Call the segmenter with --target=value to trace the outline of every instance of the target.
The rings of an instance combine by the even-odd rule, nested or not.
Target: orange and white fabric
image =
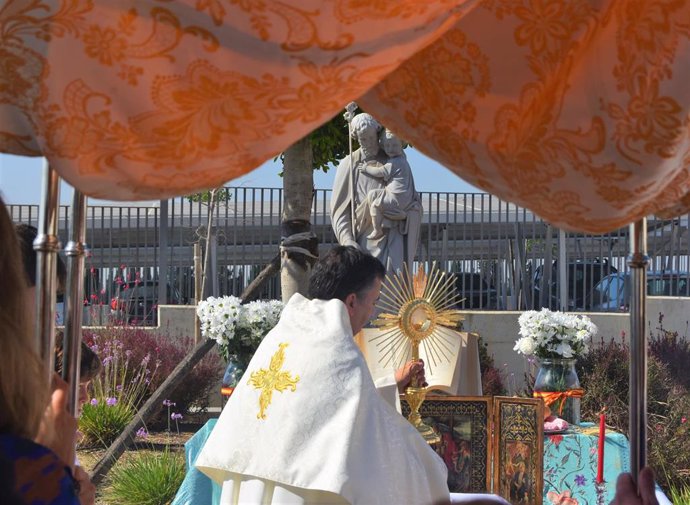
[[[33,156],[44,154],[66,180],[91,196],[113,199],[150,199],[180,195],[211,187],[242,175],[283,150],[356,100],[392,130],[469,182],[504,199],[528,207],[558,227],[594,232],[608,231],[651,213],[667,216],[690,209],[690,19],[690,0],[380,0],[373,3],[349,0],[258,0],[90,0],[6,0],[0,8],[0,151]]]

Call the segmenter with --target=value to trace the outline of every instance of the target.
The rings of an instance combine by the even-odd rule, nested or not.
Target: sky
[[[43,158],[30,158],[0,154],[0,191],[8,204],[36,204],[40,203]],[[409,147],[406,151],[414,177],[417,190],[424,192],[478,192],[480,191],[461,179],[436,161]],[[281,162],[270,160],[243,177],[231,181],[230,186],[277,188],[282,187],[282,180],[278,175],[281,169]],[[331,189],[336,170],[332,168],[326,173],[319,171],[314,173],[315,188],[320,189]],[[60,199],[63,204],[71,203],[72,190],[68,184],[62,183],[60,191]],[[108,204],[108,201],[92,200],[92,204]]]

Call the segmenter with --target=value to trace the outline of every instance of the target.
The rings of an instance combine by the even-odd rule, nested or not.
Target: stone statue
[[[351,245],[367,251],[381,261],[389,273],[401,269],[404,262],[412,263],[418,244],[422,210],[421,199],[415,189],[413,177],[399,138],[384,128],[370,114],[360,113],[351,118],[351,135],[358,140],[361,147],[342,159],[337,168],[331,203],[331,219],[336,238],[341,245]]]

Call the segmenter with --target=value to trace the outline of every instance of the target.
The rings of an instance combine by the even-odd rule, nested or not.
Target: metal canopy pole
[[[629,228],[630,244],[630,254],[627,261],[631,274],[631,291],[630,316],[631,336],[629,382],[630,411],[629,412],[630,456],[632,477],[637,480],[640,469],[646,466],[647,457],[647,337],[645,329],[646,319],[646,300],[647,268],[649,261],[647,254],[647,222],[644,218],[631,224]]]
[[[558,244],[559,242],[558,251],[559,252],[558,259],[558,264],[559,266],[558,271],[559,279],[558,283],[559,287],[559,307],[561,311],[566,312],[568,309],[568,282],[567,275],[568,271],[567,264],[567,249],[566,234],[564,230],[559,229]]]
[[[63,377],[69,385],[68,410],[77,417],[80,364],[81,360],[81,335],[84,291],[83,286],[85,255],[86,199],[84,194],[75,189],[72,203],[69,236],[69,241],[64,250],[68,260],[67,269],[65,335],[63,341]]]
[[[36,315],[35,338],[36,345],[44,365],[46,384],[51,385],[54,366],[56,284],[56,276],[57,254],[60,248],[60,244],[57,235],[57,227],[59,204],[59,177],[46,159],[44,167],[41,205],[39,215],[39,224],[38,233],[33,245],[34,249],[37,253],[36,290]]]
[[[159,265],[156,305],[158,306],[168,304],[167,294],[169,258],[169,223],[168,200],[161,200],[159,210],[160,210],[159,229]],[[143,317],[145,318],[149,315],[144,313]],[[156,321],[160,322],[156,316]],[[158,309],[152,309],[157,311]]]

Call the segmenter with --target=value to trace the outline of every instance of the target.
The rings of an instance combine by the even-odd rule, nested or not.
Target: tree
[[[311,268],[318,255],[318,238],[312,233],[310,218],[314,190],[313,185],[313,170],[327,171],[331,164],[335,164],[347,154],[349,149],[347,124],[340,112],[330,120],[288,148],[280,157],[283,162],[284,200],[281,228],[284,239],[281,245],[281,288],[283,301],[287,301],[295,292],[306,293]]]

